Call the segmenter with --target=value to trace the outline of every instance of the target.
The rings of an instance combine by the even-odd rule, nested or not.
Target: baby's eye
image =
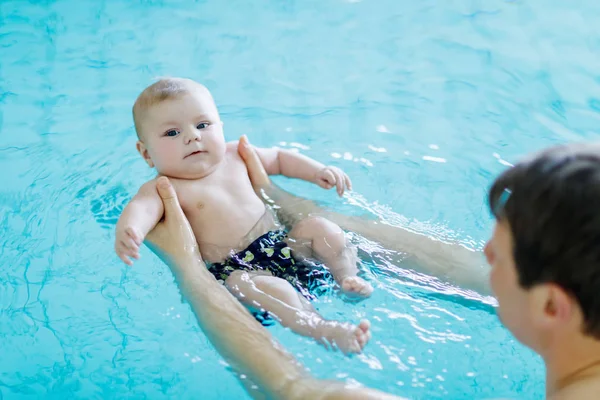
[[[200,129],[205,129],[210,125],[207,123],[203,123],[205,122],[201,123],[197,125],[197,129],[202,130]]]
[[[174,137],[178,135],[180,133],[176,130],[170,130],[166,132],[165,131],[165,136]]]

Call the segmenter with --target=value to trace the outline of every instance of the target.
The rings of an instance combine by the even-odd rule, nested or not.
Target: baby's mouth
[[[189,157],[192,156],[198,155],[201,154],[206,153],[206,151],[197,150],[197,151],[192,152],[188,154],[184,157],[184,159]]]

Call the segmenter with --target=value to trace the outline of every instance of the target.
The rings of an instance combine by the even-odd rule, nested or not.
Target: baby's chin
[[[173,169],[157,170],[159,175],[164,176],[171,178],[185,180],[201,179],[206,177],[213,173],[216,169],[216,165],[206,166],[182,166],[181,168]]]

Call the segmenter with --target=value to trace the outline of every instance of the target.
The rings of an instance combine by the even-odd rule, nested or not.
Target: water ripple
[[[0,4],[0,44],[3,54],[0,64],[0,198],[0,331],[1,335],[0,397],[163,398],[171,397],[244,398],[244,392],[202,334],[188,308],[182,303],[169,271],[144,248],[141,262],[126,270],[112,253],[113,229],[122,208],[141,184],[153,175],[136,153],[130,106],[141,89],[158,76],[173,75],[199,79],[211,89],[220,108],[227,140],[246,134],[259,146],[282,145],[348,171],[356,189],[342,199],[306,183],[277,179],[282,186],[349,215],[381,218],[386,223],[480,250],[493,224],[486,206],[486,190],[494,176],[514,164],[524,154],[551,144],[598,137],[599,101],[597,3],[581,1],[575,9],[568,2],[502,1],[404,2],[400,8],[394,0],[255,4],[236,0],[227,8],[217,1],[139,2],[28,2],[5,0]],[[395,253],[355,234],[367,275],[378,288],[371,300],[350,306],[333,294],[315,304],[327,318],[372,319],[374,337],[363,356],[350,359],[325,351],[310,341],[273,326],[270,330],[318,376],[366,384],[410,398],[431,398],[542,397],[543,371],[540,361],[521,348],[497,322],[493,302],[413,270],[406,255]]]

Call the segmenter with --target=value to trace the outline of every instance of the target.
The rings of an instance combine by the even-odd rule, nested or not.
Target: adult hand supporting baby
[[[266,172],[257,153],[244,135],[239,139],[238,152],[246,164],[249,176],[256,193],[268,204],[273,205],[279,220],[289,228],[299,221],[309,216],[321,216],[339,225],[342,229],[356,233],[368,239],[379,243],[383,248],[397,252],[392,254],[397,264],[404,264],[409,258],[411,267],[460,287],[473,290],[484,295],[489,295],[488,268],[481,251],[474,251],[454,242],[440,240],[414,229],[390,224],[375,217],[371,218],[345,215],[325,208],[313,201],[296,196],[282,189],[272,182]]]
[[[160,177],[157,181],[157,190],[164,204],[164,217],[146,237],[149,247],[166,262],[170,265],[190,263],[200,261],[201,257],[195,236],[187,219],[181,208],[174,189],[167,177]]]
[[[249,390],[250,395],[257,398],[266,393],[271,398],[293,398],[291,391],[313,386],[304,383],[313,379],[306,374],[304,369],[289,353],[273,340],[270,334],[223,285],[221,285],[207,269],[201,257],[194,234],[178,200],[174,189],[166,177],[162,177],[157,180],[157,190],[164,204],[164,217],[146,237],[146,243],[163,261],[169,265],[181,291],[197,319],[202,330],[222,357],[242,376],[247,376],[241,381]],[[252,384],[256,384],[260,389],[260,393],[252,389]]]
[[[243,135],[238,142],[238,152],[246,164],[249,177],[255,190],[258,191],[265,187],[269,187],[271,185],[271,181],[262,164],[258,155],[252,147],[246,135]]]
[[[240,138],[238,145],[238,153],[245,162],[250,180],[255,191],[262,200],[271,205],[276,205],[274,208],[280,221],[289,228],[299,221],[313,214],[323,213],[323,209],[312,201],[299,197],[287,192],[276,185],[272,183],[257,153],[245,135]]]
[[[175,191],[166,177],[160,177],[157,182],[157,190],[164,204],[164,217],[146,237],[147,242],[154,252],[169,265],[179,284],[180,289],[188,302],[202,329],[217,351],[236,370],[247,377],[243,382],[252,397],[261,398],[266,394],[269,398],[280,399],[378,399],[397,398],[380,392],[368,389],[348,387],[342,383],[316,379],[308,374],[297,360],[272,338],[269,332],[210,274],[201,258],[195,237],[178,201]],[[252,388],[251,383],[257,384],[259,392]],[[257,175],[257,179],[263,179]]]

